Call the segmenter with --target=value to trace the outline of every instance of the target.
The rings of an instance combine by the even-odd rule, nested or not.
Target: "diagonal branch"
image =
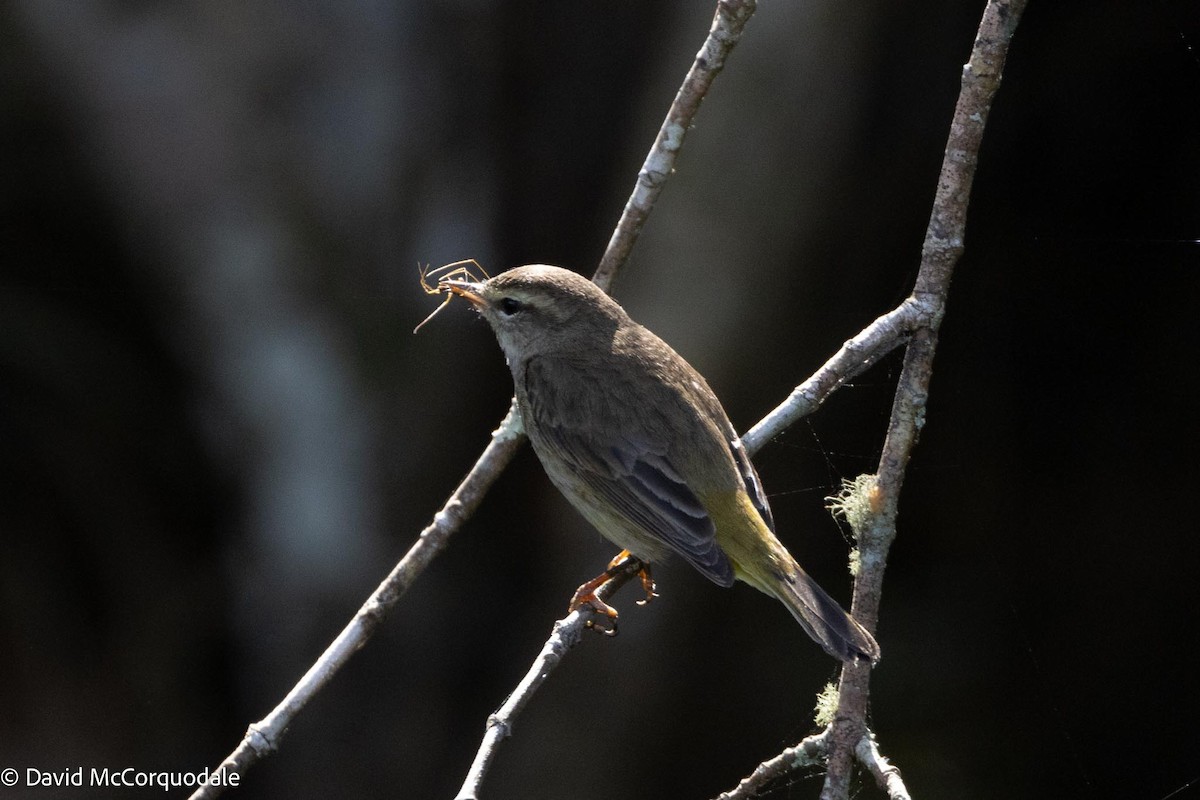
[[[501,707],[488,718],[484,736],[480,746],[455,800],[477,800],[484,779],[494,760],[500,742],[510,736],[516,717],[526,706],[537,690],[557,667],[568,651],[579,642],[584,630],[596,614],[591,608],[585,607],[570,613],[555,623],[551,634],[524,677]],[[641,566],[639,562],[631,561],[629,567],[615,575],[596,590],[597,598],[605,602],[629,581]]]
[[[191,800],[213,799],[222,793],[231,775],[242,775],[256,762],[276,750],[290,723],[309,701],[327,685],[346,662],[366,643],[417,577],[446,545],[450,537],[475,511],[489,488],[513,457],[524,440],[514,404],[475,465],[398,564],[363,605],[348,624],[287,695],[263,720],[250,725],[242,741],[211,775],[215,778],[191,794]]]
[[[635,185],[593,278],[594,283],[609,292],[616,273],[628,258],[657,199],[673,170],[677,155],[695,116],[714,79],[723,68],[726,59],[740,38],[746,23],[754,13],[757,0],[719,0],[710,31],[677,93],[650,151],[639,173]]]
[[[874,735],[868,731],[859,741],[855,749],[856,757],[871,773],[875,778],[878,785],[886,791],[889,800],[912,800],[910,796],[898,769],[893,765],[880,752],[877,746]]]
[[[762,763],[733,789],[717,796],[716,800],[748,800],[755,797],[777,779],[802,769],[824,765],[828,750],[828,728],[818,733],[807,737],[794,746],[787,748],[777,755]]]
[[[882,583],[889,549],[895,537],[899,495],[908,461],[924,421],[938,331],[943,316],[952,272],[963,252],[968,202],[988,113],[1000,82],[1009,44],[1027,0],[988,0],[968,63],[964,67],[960,94],[955,109],[922,254],[922,261],[911,300],[928,306],[929,316],[913,333],[906,352],[870,504],[871,512],[858,534],[861,562],[855,585],[852,613],[873,630],[881,602]],[[831,731],[829,768],[821,796],[823,800],[841,800],[848,798],[854,746],[865,736],[870,669],[857,664],[844,666],[839,691],[839,705]]]
[[[714,800],[751,800],[759,795],[774,782],[800,770],[824,765],[828,756],[829,727],[817,733],[809,736],[758,766],[734,788],[717,796]],[[888,800],[912,800],[898,769],[880,754],[873,734],[869,732],[859,740],[855,750],[856,757],[874,776],[878,785],[887,792]]]
[[[917,299],[910,297],[895,309],[879,317],[850,340],[814,374],[794,389],[787,399],[744,435],[743,442],[752,453],[800,419],[816,411],[825,400],[843,385],[864,372],[886,354],[905,343],[909,334],[930,319],[930,309]]]

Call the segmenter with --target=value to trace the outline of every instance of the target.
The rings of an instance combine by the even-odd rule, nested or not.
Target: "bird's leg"
[[[606,571],[606,575],[613,576],[627,569],[632,572],[635,566],[637,569],[636,573],[641,581],[643,590],[647,596],[643,599],[636,601],[638,605],[644,605],[654,598],[659,596],[656,591],[656,585],[651,572],[651,565],[634,558],[628,550],[624,550],[610,562]]]
[[[624,550],[613,559],[603,573],[578,587],[568,607],[568,614],[584,606],[611,619],[611,627],[607,628],[595,625],[595,620],[589,620],[585,625],[613,637],[618,633],[617,622],[619,612],[596,595],[597,590],[622,572],[633,572],[635,568],[642,581],[643,588],[647,594],[646,599],[637,602],[643,604],[656,596],[654,582],[650,574],[650,567],[633,557],[628,550]]]

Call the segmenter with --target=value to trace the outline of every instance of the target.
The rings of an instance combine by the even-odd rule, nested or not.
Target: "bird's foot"
[[[568,608],[568,614],[583,607],[587,607],[597,614],[610,620],[608,628],[598,624],[596,619],[589,619],[585,625],[609,636],[616,636],[618,632],[618,611],[595,594],[603,586],[621,573],[637,574],[641,579],[643,589],[646,593],[645,599],[637,601],[640,606],[657,596],[649,566],[632,556],[628,550],[624,550],[613,559],[602,574],[582,584],[574,594]]]

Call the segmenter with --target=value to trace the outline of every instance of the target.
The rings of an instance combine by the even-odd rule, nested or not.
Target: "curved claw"
[[[585,628],[594,630],[606,636],[613,637],[618,636],[618,626],[616,618],[612,618],[611,626],[607,628],[597,624],[596,619],[589,619],[585,624]]]
[[[637,605],[641,606],[645,605],[655,598],[659,596],[656,590],[656,585],[651,573],[651,569],[648,564],[644,564],[638,573],[641,580],[643,590],[646,594],[645,598],[635,601]]]
[[[593,591],[585,591],[588,585],[586,584],[578,590],[569,607],[569,611],[574,611],[585,607],[591,610],[596,615],[607,618],[610,622],[609,628],[599,624],[596,618],[588,619],[585,623],[585,628],[592,629],[611,637],[618,635],[618,611],[596,596]]]

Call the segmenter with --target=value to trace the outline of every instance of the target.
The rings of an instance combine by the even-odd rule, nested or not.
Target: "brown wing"
[[[522,397],[523,412],[536,418],[525,425],[542,460],[553,459],[630,524],[683,557],[709,579],[724,587],[734,582],[732,567],[715,541],[715,527],[702,503],[681,475],[680,465],[672,462],[670,437],[677,426],[664,414],[668,407],[655,395],[670,389],[657,385],[649,395],[616,388],[629,379],[627,375],[581,377],[576,366],[566,359],[536,359],[526,364]],[[577,503],[587,503],[587,498],[568,498]],[[636,413],[626,406],[631,402],[637,403]],[[597,436],[596,429],[609,432],[609,436]]]

